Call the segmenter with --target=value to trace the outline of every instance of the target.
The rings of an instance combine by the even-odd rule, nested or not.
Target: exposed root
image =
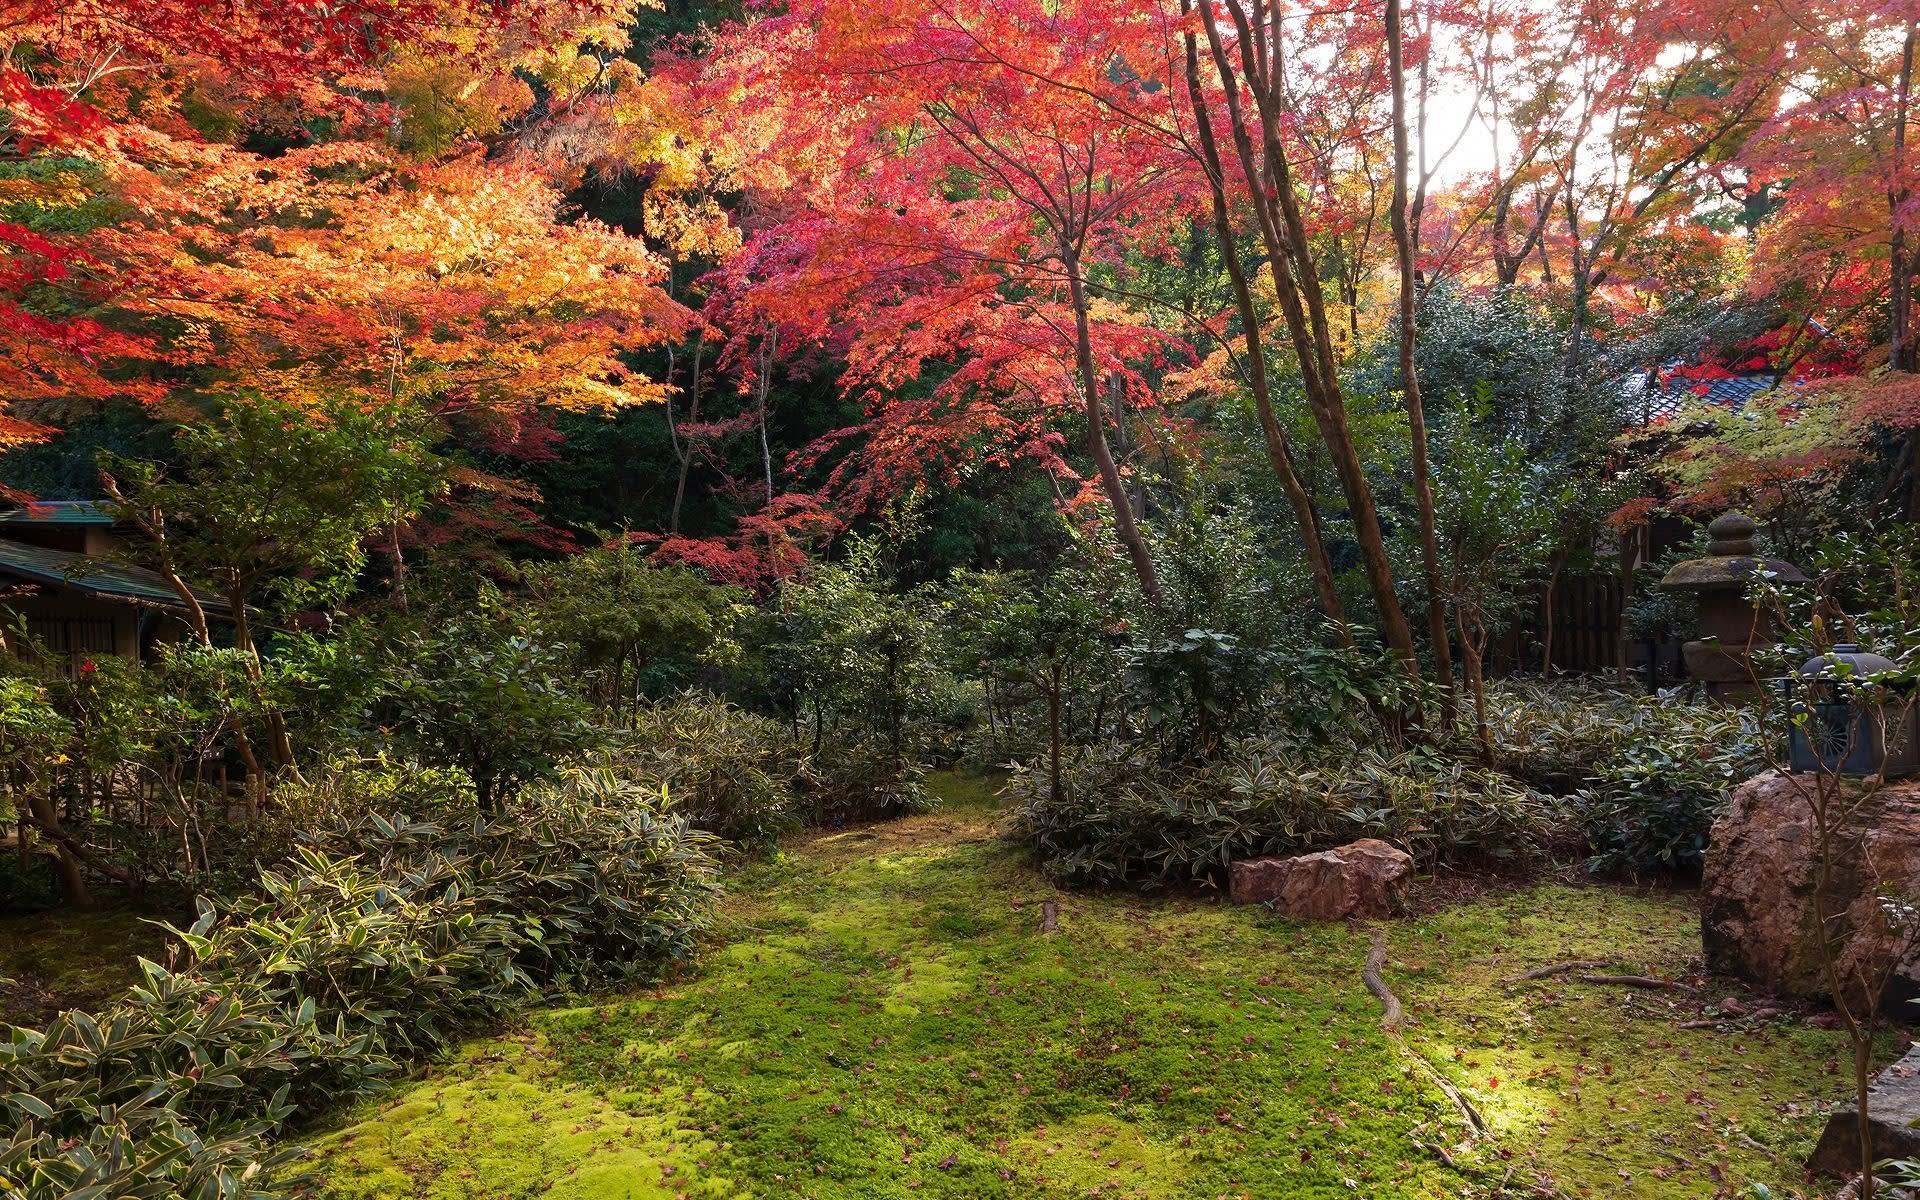
[[[1416,1148],[1430,1153],[1440,1160],[1443,1165],[1450,1169],[1458,1169],[1453,1156],[1441,1145],[1414,1140],[1410,1143]]]
[[[1372,944],[1362,974],[1363,981],[1370,992],[1382,1002],[1384,1010],[1380,1024],[1383,1029],[1396,1032],[1402,1023],[1404,1014],[1401,1002],[1385,982],[1382,973],[1386,960],[1386,942],[1384,930],[1375,929]]]
[[[1430,1079],[1454,1104],[1470,1128],[1472,1138],[1486,1137],[1489,1131],[1484,1119],[1472,1104],[1458,1088],[1422,1056],[1415,1054],[1415,1058],[1423,1065]]]
[[[1520,983],[1559,975],[1572,971],[1608,965],[1605,960],[1573,960],[1540,967],[1526,972],[1507,981],[1506,986],[1510,988]]]
[[[1386,939],[1384,931],[1376,928],[1362,977],[1367,989],[1384,1004],[1381,1026],[1404,1055],[1421,1069],[1431,1083],[1452,1101],[1468,1128],[1467,1145],[1490,1134],[1485,1121],[1465,1095],[1424,1056],[1405,1044],[1399,1033],[1404,1018],[1403,1005],[1386,983],[1382,974],[1386,960]],[[1415,1146],[1430,1150],[1450,1167],[1454,1166],[1454,1153],[1416,1141]]]
[[[1696,989],[1687,984],[1646,976],[1626,975],[1582,974],[1576,977],[1583,982],[1599,985],[1631,987],[1649,990],[1683,991],[1692,992]]]
[[[1777,1161],[1779,1156],[1774,1150],[1741,1131],[1736,1129],[1731,1132],[1730,1139],[1746,1148],[1762,1154],[1768,1158]]]

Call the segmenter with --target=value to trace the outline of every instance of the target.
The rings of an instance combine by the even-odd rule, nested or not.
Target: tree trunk
[[[1910,22],[1905,33],[1896,97],[1894,133],[1894,180],[1887,197],[1891,227],[1890,266],[1890,361],[1895,370],[1914,371],[1917,364],[1912,325],[1912,274],[1903,209],[1911,197],[1906,178],[1906,157],[1916,29]]]
[[[1069,296],[1075,319],[1075,347],[1088,429],[1088,447],[1113,510],[1116,534],[1131,558],[1143,595],[1154,609],[1162,608],[1164,600],[1156,571],[1144,539],[1134,519],[1131,502],[1109,448],[1105,430],[1105,416],[1100,398],[1099,375],[1092,356],[1089,313],[1077,250],[1062,237],[1060,251],[1068,282]]]
[[[1543,624],[1544,628],[1542,678],[1547,679],[1552,677],[1557,587],[1567,555],[1565,548],[1555,552],[1552,558],[1549,581],[1543,597]]]
[[[64,903],[70,907],[79,908],[92,907],[94,901],[82,870],[82,864],[72,847],[58,816],[57,808],[48,797],[35,790],[26,796],[27,807],[34,825],[55,840],[57,852],[54,862],[54,870]],[[16,796],[21,791],[16,786]]]
[[[247,677],[255,692],[255,699],[261,706],[270,749],[278,766],[298,780],[300,775],[283,714],[267,704],[264,689],[264,674],[259,654],[251,636],[251,626],[245,603],[248,587],[237,584],[229,590],[228,601],[233,619],[235,643],[243,656],[242,660]],[[250,769],[256,776],[259,802],[264,803],[266,796],[266,780],[249,742],[244,751]],[[235,722],[236,741],[244,741],[245,737]]]
[[[678,471],[674,496],[670,512],[668,530],[671,535],[679,532],[683,505],[693,452],[691,434],[683,442],[673,428],[672,406],[669,399],[667,412],[670,429],[673,433],[678,461]],[[688,422],[692,424],[699,422],[700,402],[701,364],[705,331],[703,327],[696,336],[690,384],[690,402]]]
[[[1062,670],[1056,663],[1050,669],[1050,686],[1048,691],[1050,776],[1050,798],[1057,803],[1061,794],[1061,746],[1062,742],[1061,713]]]
[[[1493,761],[1494,753],[1487,722],[1483,665],[1484,635],[1477,618],[1469,618],[1465,610],[1469,605],[1455,604],[1455,619],[1459,638],[1463,669],[1474,706],[1476,737],[1480,744],[1483,757],[1489,764]]]
[[[407,570],[400,539],[400,521],[397,517],[389,523],[388,551],[392,565],[392,580],[391,599],[397,612],[405,616],[410,611],[407,590]]]
[[[1118,373],[1109,375],[1110,406],[1115,429],[1114,448],[1117,452],[1117,461],[1128,461],[1132,458],[1134,447],[1130,441],[1126,416],[1126,400],[1121,380]],[[1136,520],[1144,520],[1146,513],[1144,488],[1136,476],[1128,490],[1132,514]]]
[[[1903,210],[1912,196],[1906,177],[1906,148],[1911,107],[1911,91],[1915,53],[1916,25],[1909,21],[1905,33],[1898,84],[1894,141],[1895,184],[1888,195],[1892,225],[1890,275],[1891,313],[1891,364],[1896,370],[1912,372],[1920,368],[1920,339],[1915,339],[1913,325],[1913,266],[1908,245]],[[1920,427],[1908,434],[1909,486],[1904,515],[1908,522],[1920,522]]]
[[[1394,155],[1394,181],[1390,212],[1399,270],[1399,361],[1403,398],[1409,420],[1413,482],[1421,539],[1422,570],[1427,594],[1428,631],[1434,657],[1436,683],[1440,685],[1444,718],[1452,717],[1452,682],[1451,653],[1444,600],[1442,595],[1434,500],[1429,473],[1427,432],[1416,364],[1416,288],[1415,235],[1408,181],[1410,149],[1406,107],[1402,9],[1400,0],[1386,0],[1385,25],[1391,82]]]
[[[1351,437],[1332,348],[1332,338],[1316,266],[1282,140],[1283,115],[1291,110],[1282,79],[1284,69],[1277,30],[1268,29],[1269,13],[1263,6],[1250,17],[1242,0],[1227,0],[1223,6],[1235,23],[1241,60],[1257,105],[1262,149],[1256,154],[1246,113],[1240,99],[1240,79],[1228,53],[1214,4],[1199,5],[1213,63],[1221,82],[1237,157],[1260,228],[1278,302],[1294,345],[1307,399],[1345,495],[1385,638],[1416,681],[1420,678],[1411,632],[1395,590],[1374,500]]]
[[[1352,636],[1321,535],[1318,514],[1298,474],[1287,434],[1277,419],[1272,402],[1260,315],[1238,254],[1237,243],[1231,223],[1220,156],[1200,79],[1196,35],[1190,31],[1185,36],[1187,84],[1210,190],[1214,228],[1220,254],[1228,274],[1245,337],[1249,388],[1254,400],[1267,456],[1295,517],[1319,602],[1342,644],[1352,646]],[[1194,0],[1182,0],[1182,14],[1189,13]]]
[[[1909,435],[1908,452],[1909,490],[1907,502],[1906,518],[1910,522],[1920,523],[1920,427],[1916,427]]]
[[[774,329],[768,332],[762,344],[761,362],[757,391],[757,411],[760,449],[762,457],[767,504],[771,505],[774,498],[774,481],[768,431],[768,397],[770,385],[770,377],[777,348],[778,330]]]

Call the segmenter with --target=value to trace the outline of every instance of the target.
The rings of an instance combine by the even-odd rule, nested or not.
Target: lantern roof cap
[[[1896,669],[1897,665],[1894,661],[1881,655],[1863,650],[1859,644],[1841,643],[1833,646],[1828,653],[1811,658],[1799,668],[1799,674],[1806,679],[1830,675],[1840,675],[1850,678],[1860,678]]]
[[[1744,513],[1729,511],[1714,519],[1708,526],[1710,541],[1707,556],[1675,563],[1657,584],[1662,591],[1694,591],[1729,590],[1744,586],[1752,576],[1763,573],[1782,582],[1793,583],[1805,582],[1806,578],[1799,568],[1784,560],[1757,555],[1754,540],[1756,523]]]

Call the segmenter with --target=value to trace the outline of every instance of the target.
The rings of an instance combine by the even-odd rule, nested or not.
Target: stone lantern
[[[1707,526],[1711,539],[1707,556],[1675,563],[1658,584],[1662,590],[1691,592],[1697,595],[1701,638],[1683,644],[1683,654],[1689,675],[1704,682],[1708,695],[1720,700],[1733,700],[1755,693],[1752,652],[1773,642],[1769,620],[1745,596],[1747,584],[1757,572],[1766,571],[1782,582],[1805,582],[1805,576],[1793,565],[1782,560],[1756,556],[1754,543],[1755,523],[1744,514],[1729,511]]]
[[[1907,695],[1894,695],[1881,700],[1872,685],[1860,686],[1863,679],[1896,669],[1893,661],[1852,644],[1838,644],[1827,654],[1812,658],[1798,670],[1805,696],[1793,698],[1795,715],[1805,712],[1806,720],[1793,723],[1788,762],[1793,771],[1824,771],[1853,776],[1871,776],[1885,770],[1885,778],[1896,778],[1920,769],[1920,713]]]

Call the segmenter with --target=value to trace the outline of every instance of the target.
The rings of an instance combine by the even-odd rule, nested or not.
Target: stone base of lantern
[[[1717,643],[1690,641],[1682,646],[1683,658],[1689,677],[1704,684],[1709,697],[1724,703],[1736,704],[1751,701],[1761,694],[1747,650],[1727,648]]]

